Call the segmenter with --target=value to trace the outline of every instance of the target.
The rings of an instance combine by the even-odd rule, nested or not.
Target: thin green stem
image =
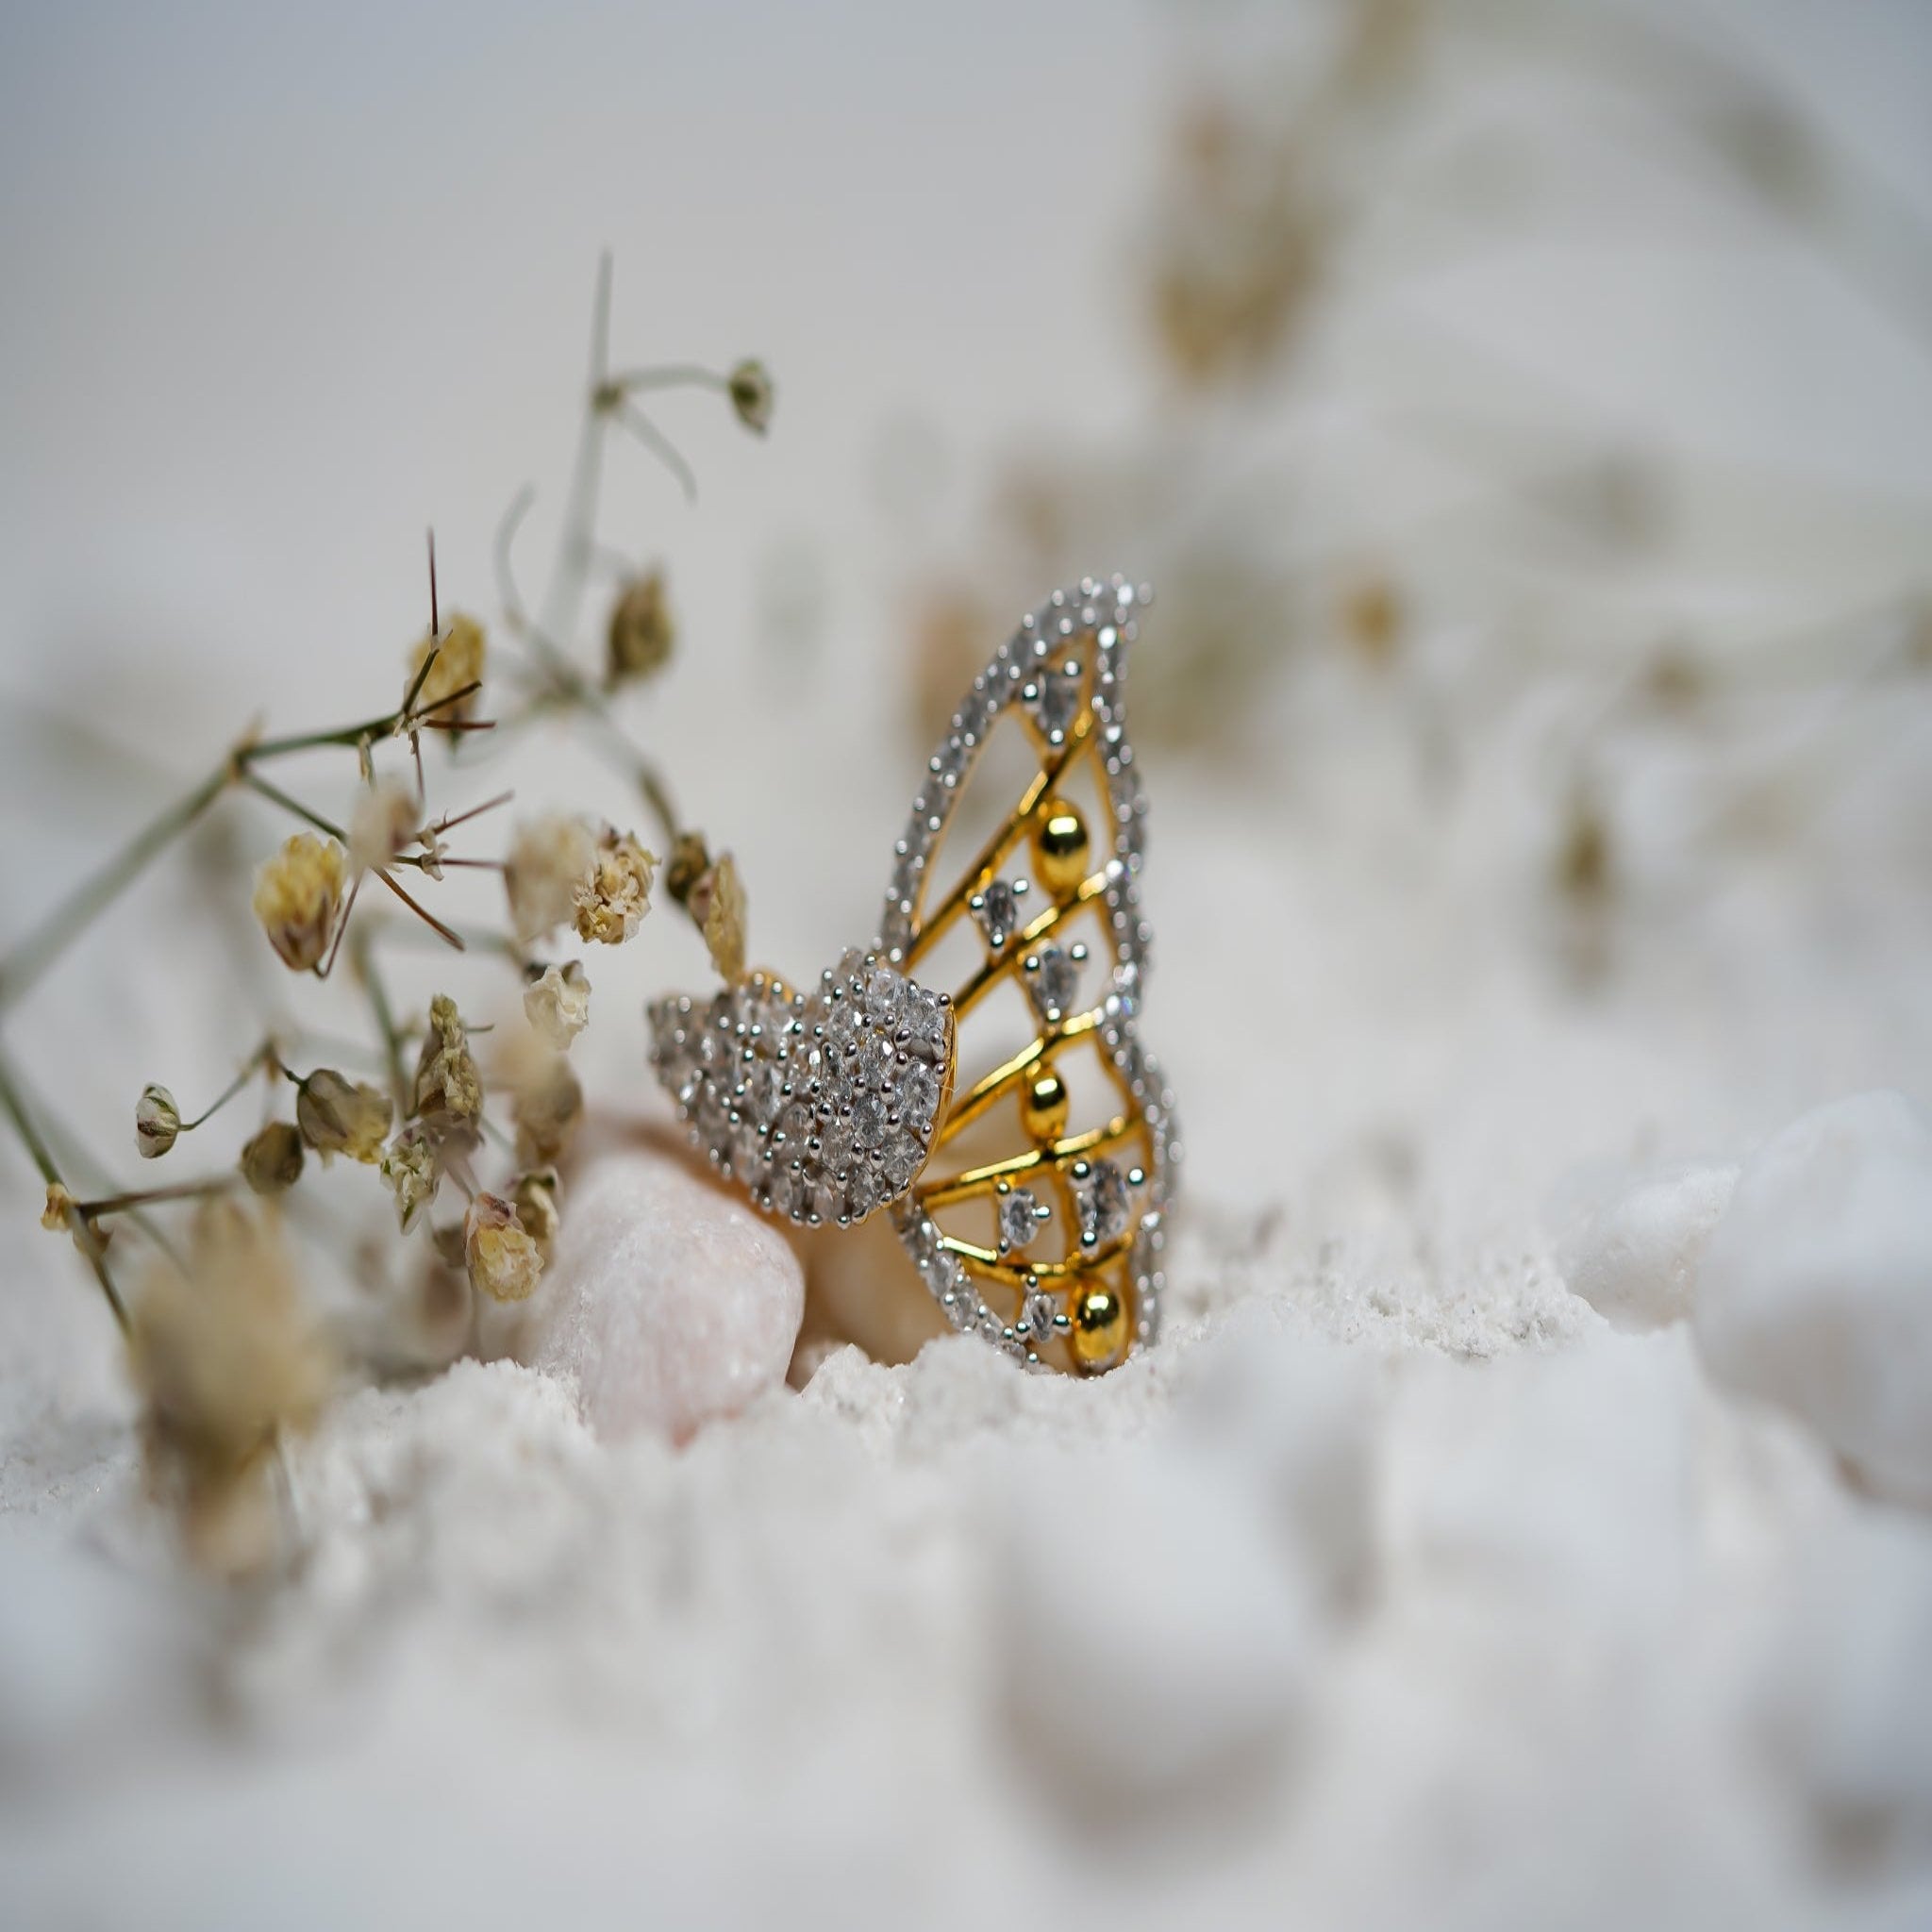
[[[227,1088],[200,1114],[193,1119],[181,1123],[180,1131],[187,1132],[201,1125],[241,1092],[263,1063],[276,1058],[274,1040],[265,1040],[251,1056]]]
[[[0,1012],[15,1005],[53,962],[157,857],[201,817],[234,781],[237,770],[228,760],[193,790],[156,818],[117,854],[64,898],[0,960]]]
[[[57,1161],[25,1108],[9,1062],[0,1054],[0,1110],[6,1113],[43,1181],[50,1188],[64,1185]],[[116,1323],[125,1337],[130,1327],[126,1308],[107,1267],[103,1248],[97,1234],[83,1216],[75,1216],[70,1230],[103,1291]]]
[[[409,1096],[402,1049],[402,1042],[383,979],[375,964],[367,926],[358,932],[351,961],[367,993],[382,1044],[393,1101],[399,1116],[408,1112]]]
[[[75,1204],[75,1211],[87,1222],[160,1203],[201,1197],[229,1191],[240,1183],[242,1176],[235,1172],[150,1190],[133,1191]]]
[[[309,808],[251,770],[243,769],[239,780],[261,796],[302,820],[345,846],[349,836],[341,826]]]

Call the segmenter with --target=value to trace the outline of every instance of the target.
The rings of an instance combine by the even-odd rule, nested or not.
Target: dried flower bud
[[[415,839],[422,822],[418,803],[408,788],[391,779],[384,779],[359,792],[349,828],[348,859],[353,872],[388,868]]]
[[[411,659],[411,682],[419,675],[433,650],[437,655],[412,708],[418,715],[432,714],[436,722],[462,722],[473,716],[480,693],[473,691],[454,702],[447,702],[457,692],[480,682],[485,674],[486,647],[483,626],[465,614],[451,615],[440,638],[428,633],[415,645]]]
[[[529,944],[574,917],[575,891],[596,863],[596,840],[591,826],[579,817],[552,815],[520,824],[506,862],[505,882],[512,923],[520,943]]]
[[[415,1084],[416,1112],[432,1130],[441,1132],[474,1123],[480,1114],[483,1098],[481,1079],[468,1045],[467,1030],[452,999],[439,993],[431,1002],[429,1029],[419,1058]]]
[[[677,835],[666,865],[664,881],[665,889],[675,903],[688,907],[691,892],[712,863],[703,834],[688,831]]]
[[[557,1200],[558,1178],[554,1167],[525,1172],[517,1177],[510,1199],[522,1226],[534,1239],[544,1266],[551,1264],[560,1220]]]
[[[747,897],[731,854],[723,854],[694,885],[688,900],[690,914],[700,924],[713,966],[729,985],[737,983],[745,974]]]
[[[254,912],[278,956],[293,971],[308,971],[319,965],[327,954],[341,904],[345,881],[344,853],[338,843],[305,831],[291,836],[258,874],[253,902]]]
[[[757,358],[744,358],[732,369],[727,378],[727,388],[732,406],[740,420],[749,428],[762,436],[768,430],[774,400],[774,387],[765,367]]]
[[[363,1164],[374,1164],[378,1158],[391,1122],[393,1107],[388,1095],[366,1083],[353,1083],[335,1071],[321,1068],[303,1080],[297,1092],[296,1120],[303,1140],[326,1159],[340,1152]]]
[[[294,1124],[275,1121],[264,1126],[242,1147],[238,1165],[247,1184],[258,1195],[270,1196],[285,1191],[299,1179],[305,1161],[303,1139]]]
[[[608,826],[597,845],[591,868],[577,883],[573,892],[575,930],[584,941],[620,944],[632,938],[649,908],[649,894],[657,859],[632,834],[619,834]]]
[[[247,1567],[270,1553],[276,1524],[266,1482],[269,1453],[281,1436],[311,1427],[330,1390],[335,1363],[304,1303],[285,1250],[273,1228],[230,1202],[211,1203],[196,1217],[187,1273],[166,1264],[152,1274],[132,1309],[128,1347],[130,1372],[142,1402],[142,1443],[151,1481],[178,1504],[191,1548],[198,1558],[222,1568]]]
[[[583,968],[576,960],[548,967],[538,979],[525,988],[524,1008],[530,1025],[547,1044],[559,1051],[567,1051],[574,1039],[588,1024],[591,986]]]
[[[394,1196],[401,1232],[408,1233],[425,1208],[433,1204],[440,1177],[435,1150],[427,1133],[420,1123],[408,1123],[381,1154],[380,1174]]]
[[[511,1105],[519,1160],[529,1166],[553,1164],[563,1158],[582,1115],[584,1092],[563,1056],[552,1056],[514,1089]]]
[[[64,1232],[75,1224],[76,1217],[76,1202],[69,1190],[58,1181],[47,1184],[41,1224],[49,1232]]]
[[[500,1197],[483,1192],[472,1201],[464,1224],[464,1261],[472,1286],[479,1292],[498,1302],[524,1301],[534,1291],[544,1265],[536,1239],[525,1229],[515,1209]]]
[[[169,1090],[158,1084],[151,1084],[143,1089],[136,1108],[136,1139],[138,1152],[142,1158],[156,1158],[167,1153],[174,1145],[182,1126],[177,1107]]]
[[[673,654],[677,627],[669,606],[662,572],[655,569],[625,585],[612,608],[608,628],[606,679],[609,687],[647,677],[663,667]]]

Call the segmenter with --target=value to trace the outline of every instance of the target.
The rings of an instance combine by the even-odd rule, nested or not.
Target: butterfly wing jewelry
[[[766,1211],[803,1225],[856,1224],[883,1209],[947,1319],[1036,1366],[1102,1372],[1153,1341],[1158,1326],[1164,1219],[1180,1153],[1171,1097],[1136,1030],[1150,939],[1138,904],[1145,808],[1124,711],[1126,664],[1146,595],[1119,579],[1058,592],[1024,620],[968,691],[915,799],[874,947],[851,952],[806,991],[761,972],[707,1002],[674,995],[653,1006],[654,1060],[700,1147]],[[978,843],[948,875],[942,845],[976,814],[985,824]],[[991,767],[996,726],[1019,745],[1010,790]]]

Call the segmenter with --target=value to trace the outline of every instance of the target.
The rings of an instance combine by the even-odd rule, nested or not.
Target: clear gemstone
[[[888,968],[879,967],[873,970],[867,978],[865,988],[865,1008],[867,1016],[881,1024],[895,1022],[907,985],[902,976]]]
[[[1043,1290],[1037,1290],[1027,1296],[1025,1304],[1025,1318],[1033,1339],[1036,1342],[1051,1338],[1055,1332],[1055,1320],[1059,1311],[1055,1296]]]
[[[1077,990],[1078,973],[1075,962],[1059,947],[1050,946],[1026,959],[1028,991],[1042,1017],[1050,1021],[1059,1020],[1071,1009]]]
[[[909,1186],[924,1159],[924,1148],[915,1138],[902,1130],[894,1130],[887,1141],[880,1169],[887,1189],[895,1196]]]
[[[778,1117],[774,1130],[784,1150],[780,1157],[783,1160],[794,1158],[805,1149],[814,1130],[815,1123],[810,1110],[800,1101],[794,1099],[786,1106]]]
[[[883,1135],[887,1122],[887,1108],[884,1100],[878,1094],[859,1094],[853,1106],[850,1124],[853,1140],[858,1146],[868,1149],[876,1145]]]
[[[1023,1188],[1012,1191],[998,1200],[998,1211],[1003,1247],[1022,1251],[1033,1241],[1041,1224],[1038,1199],[1030,1191]]]
[[[1130,1214],[1126,1178],[1112,1161],[1104,1159],[1091,1164],[1084,1175],[1076,1173],[1074,1178],[1083,1241],[1108,1242],[1124,1230]]]
[[[1081,697],[1081,675],[1077,659],[1070,658],[1041,669],[1034,681],[1036,693],[1032,705],[1041,728],[1056,743],[1063,738],[1076,716]]]
[[[850,1045],[857,1036],[860,1025],[860,1017],[857,1001],[851,993],[831,1002],[825,1024],[827,1038],[840,1046]]]
[[[934,1071],[923,1062],[913,1061],[900,1075],[897,1088],[898,1108],[902,1121],[922,1137],[928,1132],[940,1094],[940,1080]]]
[[[771,1060],[759,1059],[749,1069],[745,1085],[744,1107],[750,1117],[760,1125],[769,1125],[777,1113],[783,1098],[784,1076],[780,1067]]]
[[[849,1125],[844,1121],[833,1121],[824,1126],[821,1135],[820,1161],[828,1173],[836,1174],[843,1172],[853,1158],[853,1141]]]
[[[916,989],[914,996],[908,1003],[903,1017],[904,1027],[914,1049],[933,1059],[943,1054],[946,1029],[946,1008],[939,996],[922,989]]]
[[[879,1176],[870,1160],[860,1158],[854,1162],[848,1184],[847,1211],[853,1220],[862,1219],[879,1206],[883,1197]]]
[[[996,950],[1002,948],[1020,925],[1019,893],[1025,889],[1024,880],[1018,888],[1002,878],[994,878],[976,898],[974,909],[991,946]]]
[[[897,1050],[888,1036],[874,1032],[866,1035],[861,1042],[859,1054],[859,1077],[866,1086],[876,1089],[888,1087],[892,1081],[897,1062]]]

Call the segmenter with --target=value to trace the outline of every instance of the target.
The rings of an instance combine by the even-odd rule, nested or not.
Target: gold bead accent
[[[1031,1138],[1043,1145],[1058,1141],[1064,1136],[1070,1114],[1070,1097],[1063,1080],[1050,1065],[1042,1065],[1035,1073],[1021,1096],[1022,1124]]]
[[[1123,1354],[1127,1341],[1127,1308],[1117,1290],[1100,1283],[1079,1292],[1073,1307],[1069,1345],[1076,1365],[1084,1372],[1095,1372],[1111,1366]]]
[[[1078,808],[1062,797],[1049,799],[1035,832],[1037,868],[1043,884],[1058,895],[1072,891],[1087,877],[1090,839],[1087,825]]]

